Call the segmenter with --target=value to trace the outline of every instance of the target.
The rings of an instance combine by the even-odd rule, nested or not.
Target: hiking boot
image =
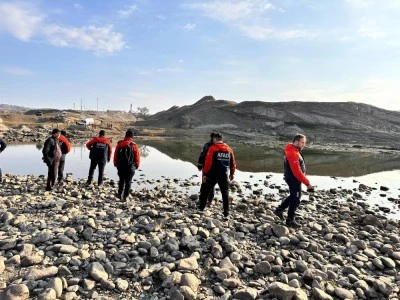
[[[292,219],[288,219],[290,218],[286,219],[286,225],[289,227],[295,228],[299,228],[302,226],[297,222],[296,222],[294,218]]]
[[[230,220],[231,218],[229,214],[229,212],[224,212],[223,215],[223,220],[226,221]]]
[[[283,210],[278,207],[278,208],[275,209],[273,213],[277,216],[280,218],[278,219],[284,220],[283,211]]]

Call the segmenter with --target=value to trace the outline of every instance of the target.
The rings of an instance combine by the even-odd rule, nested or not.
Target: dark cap
[[[105,136],[106,133],[105,130],[100,130],[99,132],[99,136]]]
[[[68,135],[67,134],[66,130],[61,130],[61,134],[64,136]]]
[[[52,130],[52,134],[60,133],[60,130],[57,128],[56,128]]]
[[[125,136],[126,137],[133,137],[133,135],[134,135],[132,130],[127,130]]]
[[[214,138],[215,136],[215,132],[213,131],[212,133],[211,131],[210,138]]]

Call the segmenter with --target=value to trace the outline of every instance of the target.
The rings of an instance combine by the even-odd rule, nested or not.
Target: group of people
[[[214,188],[217,183],[219,185],[223,201],[223,214],[226,219],[229,215],[229,181],[233,180],[236,168],[236,164],[234,154],[232,150],[227,144],[223,143],[223,136],[219,133],[211,133],[209,142],[205,143],[198,159],[198,168],[202,173],[202,182],[200,190],[199,204],[198,208],[200,212],[203,212],[206,206],[211,206],[214,195]],[[296,211],[300,204],[301,193],[302,191],[301,184],[307,185],[307,191],[313,191],[313,187],[305,174],[306,170],[305,161],[301,152],[306,144],[306,136],[299,134],[293,138],[292,143],[287,145],[284,150],[284,178],[289,188],[289,196],[275,209],[274,214],[282,220],[285,220],[283,213],[287,208],[288,210],[286,221],[286,225],[290,227],[297,228],[302,225],[295,220]]]
[[[233,180],[236,169],[236,163],[233,150],[223,141],[223,134],[214,132],[210,136],[210,141],[205,143],[200,154],[197,167],[202,173],[202,180],[198,208],[201,214],[207,206],[212,206],[215,193],[215,184],[219,186],[223,202],[223,214],[225,218],[229,217],[230,206],[229,195],[229,183]],[[284,212],[288,208],[286,226],[297,228],[301,226],[295,219],[296,211],[299,206],[302,192],[302,183],[306,186],[308,191],[313,191],[313,187],[305,174],[306,170],[305,161],[301,152],[306,144],[306,136],[299,134],[293,138],[292,143],[286,145],[284,149],[284,178],[289,188],[289,194],[274,211],[274,215],[285,221]],[[132,130],[127,130],[124,139],[118,142],[114,151],[113,164],[117,168],[119,179],[117,195],[119,199],[126,200],[129,196],[133,176],[140,163],[140,151],[133,138],[134,134]],[[51,136],[45,141],[43,149],[43,160],[48,167],[48,173],[46,190],[51,191],[57,181],[62,183],[66,156],[71,150],[71,145],[64,130],[53,129]],[[106,136],[105,130],[100,130],[98,136],[87,142],[86,146],[90,153],[89,157],[91,161],[87,183],[92,185],[95,169],[98,168],[98,185],[102,185],[104,178],[104,170],[107,163],[111,161],[113,149],[112,144]],[[0,153],[7,147],[6,142],[0,138]],[[0,170],[0,183],[2,179],[1,168]]]
[[[118,171],[119,180],[118,187],[117,197],[124,200],[128,198],[131,186],[131,182],[136,170],[140,164],[140,154],[139,149],[133,141],[133,130],[127,130],[124,139],[118,142],[114,152],[113,162]],[[54,187],[56,180],[61,184],[63,180],[63,174],[65,163],[65,156],[70,152],[71,146],[66,136],[66,132],[56,128],[52,130],[51,136],[46,140],[42,151],[43,155],[43,160],[46,164],[48,168],[48,173],[46,191],[51,191]],[[99,186],[103,184],[104,176],[104,170],[106,165],[111,159],[113,149],[112,144],[106,136],[105,130],[100,130],[99,135],[86,143],[86,147],[90,152],[89,157],[91,161],[89,171],[87,182],[88,185],[92,184],[96,168],[98,168],[98,180],[97,182]]]

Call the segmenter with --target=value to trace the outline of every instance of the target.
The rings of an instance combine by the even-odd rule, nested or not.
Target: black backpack
[[[135,157],[132,147],[133,144],[134,146],[134,143],[130,143],[129,145],[119,148],[117,155],[117,167],[131,167],[134,165]]]

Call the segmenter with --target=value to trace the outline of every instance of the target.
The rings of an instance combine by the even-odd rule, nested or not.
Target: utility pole
[[[81,103],[81,113],[83,109],[83,107],[82,98],[80,99]]]
[[[75,110],[75,102],[73,102],[73,110]]]

